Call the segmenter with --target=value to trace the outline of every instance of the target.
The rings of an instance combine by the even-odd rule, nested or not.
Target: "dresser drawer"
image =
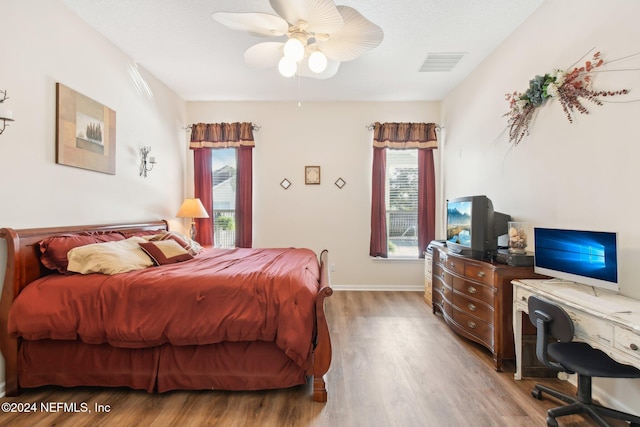
[[[614,329],[614,347],[619,350],[620,350],[626,354],[631,356],[640,361],[640,335],[630,330],[617,326]]]
[[[432,271],[433,261],[431,256],[426,256],[425,259],[425,268],[424,272],[425,276],[431,277]]]
[[[446,261],[442,264],[446,269],[452,272],[460,275],[464,275],[465,271],[465,261],[459,258],[455,257],[448,257]]]
[[[494,321],[494,311],[492,307],[482,302],[477,301],[455,292],[453,294],[453,306],[470,315],[481,319],[489,324],[493,325]]]
[[[445,264],[448,258],[446,254],[438,250],[434,250],[433,255],[434,253],[434,258],[435,262],[442,264]]]
[[[458,277],[452,277],[452,286],[454,290],[467,296],[486,302],[489,306],[494,306],[494,298],[495,294],[493,288],[473,282],[467,281]]]
[[[494,341],[493,338],[493,328],[490,324],[459,310],[454,307],[453,314],[453,319],[459,326],[471,335],[477,338],[491,348],[493,348]]]
[[[465,264],[465,269],[464,274],[467,278],[478,281],[485,284],[489,285],[493,285],[493,270],[489,267],[469,262]]]
[[[435,294],[437,292],[441,294],[442,298],[446,300],[450,303],[452,302],[452,291],[451,287],[446,284],[441,278],[435,277],[432,283],[432,294]]]
[[[433,279],[437,278],[441,280],[445,283],[447,283],[450,287],[453,281],[453,276],[440,265],[437,264],[433,266]]]

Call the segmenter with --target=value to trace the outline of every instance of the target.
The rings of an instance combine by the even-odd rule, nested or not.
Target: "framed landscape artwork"
[[[115,111],[57,82],[56,89],[57,100],[56,111],[56,163],[100,172],[115,175],[116,150],[116,136],[115,132],[116,120]]]

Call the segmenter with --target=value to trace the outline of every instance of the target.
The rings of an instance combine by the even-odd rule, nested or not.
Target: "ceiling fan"
[[[380,44],[384,38],[382,29],[368,20],[355,9],[345,6],[336,6],[332,0],[270,0],[271,6],[279,16],[266,13],[245,13],[217,12],[212,14],[213,19],[231,29],[245,31],[255,36],[268,37],[286,37],[285,41],[259,43],[247,49],[244,54],[245,62],[250,66],[258,68],[277,67],[283,76],[290,77],[296,75],[324,79],[330,78],[336,74],[341,62],[352,60]]]

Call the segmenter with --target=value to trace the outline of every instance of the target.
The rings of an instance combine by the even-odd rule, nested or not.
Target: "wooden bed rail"
[[[324,376],[327,372],[331,364],[332,352],[329,330],[324,308],[325,299],[333,294],[333,290],[330,286],[330,278],[328,256],[328,250],[322,250],[320,257],[320,287],[316,302],[316,344],[313,356],[313,399],[317,402],[327,402],[327,396],[326,384]]]

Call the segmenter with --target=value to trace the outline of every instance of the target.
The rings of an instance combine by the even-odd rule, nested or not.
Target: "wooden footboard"
[[[320,256],[320,265],[321,269],[320,278],[320,287],[316,303],[316,339],[313,357],[313,399],[317,402],[327,402],[327,393],[326,384],[324,376],[330,367],[332,355],[332,350],[329,330],[324,309],[324,303],[326,298],[332,295],[333,291],[330,285],[329,267],[328,258],[328,250],[323,250]]]

